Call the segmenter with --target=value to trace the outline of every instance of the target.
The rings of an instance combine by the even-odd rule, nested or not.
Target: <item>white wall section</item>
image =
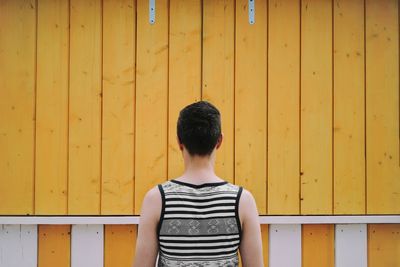
[[[104,238],[103,225],[72,225],[71,238],[71,267],[103,267],[104,251]]]
[[[335,267],[367,267],[367,224],[345,224],[341,225],[335,225]]]
[[[37,225],[0,225],[0,266],[9,267],[37,267]]]
[[[269,226],[269,267],[301,267],[301,257],[302,253],[301,244],[301,225],[297,224],[289,225],[290,224],[274,225],[275,224]]]

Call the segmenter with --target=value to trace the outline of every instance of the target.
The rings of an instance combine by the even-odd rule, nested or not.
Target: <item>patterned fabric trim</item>
[[[199,235],[200,233],[203,235],[229,234],[235,233],[239,233],[239,231],[236,220],[228,217],[229,218],[222,218],[200,219],[195,220],[193,219],[165,219],[160,231],[160,235]]]
[[[239,265],[239,261],[237,252],[235,253],[234,253],[232,257],[228,258],[208,260],[190,260],[180,259],[178,260],[170,259],[161,253],[160,252],[157,267],[238,267]]]

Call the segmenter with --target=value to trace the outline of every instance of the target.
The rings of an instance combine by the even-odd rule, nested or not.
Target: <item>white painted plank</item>
[[[104,249],[104,229],[103,225],[72,225],[71,240],[71,267],[103,267]]]
[[[37,267],[37,225],[0,225],[0,266],[15,267]]]
[[[339,224],[335,226],[335,266],[338,267],[367,267],[367,224]]]
[[[291,225],[287,224],[281,224],[277,225],[273,224],[269,226],[269,267],[301,267],[301,224],[295,224]]]
[[[400,223],[400,215],[354,215],[344,216],[336,215],[332,216],[328,215],[317,216],[311,215],[291,216],[272,215],[270,216],[259,216],[260,224],[356,224],[365,223],[367,224],[372,223],[376,224],[381,223],[385,223],[396,224]],[[0,224],[55,224],[53,225],[61,224],[110,224],[115,224],[119,225],[126,224],[139,224],[139,216],[53,216],[49,215],[41,216],[4,216],[0,215]]]
[[[360,224],[364,223],[366,224],[375,223],[373,224],[384,223],[396,224],[400,223],[400,215],[348,215],[344,216],[338,215],[308,215],[292,216],[273,215],[269,216],[260,216],[259,220],[261,224]]]

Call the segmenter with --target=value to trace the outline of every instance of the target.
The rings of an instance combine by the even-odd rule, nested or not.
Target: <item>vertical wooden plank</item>
[[[19,1],[9,0],[0,2],[0,121],[0,206],[0,214],[34,214],[34,209],[34,167],[35,87],[36,23],[36,4],[35,0],[25,1]]]
[[[300,69],[300,6],[299,1],[270,0],[269,4],[268,69],[268,214],[299,214],[299,208],[299,133],[299,89],[300,79],[299,75]]]
[[[135,22],[136,6],[134,0],[121,0],[117,1],[105,0],[103,4],[103,88],[102,160],[101,214],[133,214],[133,209],[134,157],[134,124],[135,62]]]
[[[168,102],[168,179],[173,178],[181,175],[184,169],[182,154],[178,146],[176,128],[179,111],[187,105],[200,100],[201,98],[201,16],[201,0],[170,0],[169,27],[169,79]]]
[[[38,225],[38,267],[55,267],[53,266],[67,267],[71,266],[70,263],[70,248],[71,240],[70,242],[71,225]]]
[[[104,225],[72,225],[71,240],[71,266],[76,267],[103,267],[104,251],[104,235],[103,231]]]
[[[221,114],[222,132],[224,136],[222,145],[218,150],[215,164],[215,168],[217,175],[226,180],[233,183],[234,181],[233,165],[234,161],[234,40],[234,16],[235,2],[232,0],[205,0],[203,3],[203,49],[202,64],[203,68],[202,99],[209,101],[215,105],[219,110]]]
[[[148,1],[140,0],[137,5],[137,50],[136,113],[136,120],[135,163],[135,213],[139,214],[143,199],[146,192],[153,186],[166,180],[167,176],[167,153],[168,93],[168,7],[168,1],[164,0],[160,0],[156,2],[156,21],[153,25],[149,23],[149,5]]]
[[[317,267],[321,266],[328,267],[334,267],[334,256],[335,252],[334,245],[334,225],[330,225],[326,224],[322,225],[308,224],[310,225],[302,225],[302,267]]]
[[[261,229],[263,248],[263,257],[264,267],[268,267],[269,265],[269,225],[261,225]]]
[[[39,0],[38,5],[38,16],[37,65],[36,131],[35,178],[35,214],[67,214],[67,184],[68,130],[68,86],[69,56],[69,4],[67,0],[59,0],[55,1]]]
[[[69,106],[69,149],[68,214],[99,214],[100,210],[101,142],[101,97],[102,92],[101,79],[101,0],[82,1],[78,0],[71,0],[70,5],[70,83]]]
[[[255,1],[255,7],[256,13],[255,24],[250,24],[248,20],[248,0],[240,0],[236,2],[236,37],[235,41],[236,45],[235,68],[235,183],[242,185],[252,193],[256,200],[258,208],[259,214],[266,214],[267,210],[266,204],[267,194],[266,189],[267,179],[266,175],[267,153],[267,81],[267,5],[266,1]]]
[[[332,92],[332,0],[302,0],[301,5],[301,106],[301,160],[301,184],[301,196],[300,200],[301,206],[301,214],[332,214]]]
[[[334,214],[365,214],[365,145],[364,118],[365,114],[364,73],[364,1],[360,0],[345,1],[343,0],[335,0],[334,5],[334,133]]]
[[[353,224],[341,225],[337,224],[335,228],[335,267],[346,267],[350,266],[367,267],[367,239],[366,224]]]
[[[119,267],[132,266],[133,261],[134,257],[137,233],[137,225],[105,225],[104,248],[104,267]]]
[[[269,247],[269,267],[301,267],[301,225],[296,225],[282,224],[280,225],[269,225],[269,236],[270,240]]]
[[[0,266],[15,267],[37,267],[37,225],[0,225]]]
[[[379,1],[375,0],[366,0],[366,123],[367,199],[367,214],[400,214],[400,171],[399,106],[399,33],[398,10],[398,1],[392,0]]]
[[[379,267],[400,266],[400,224],[369,224],[368,227],[368,267]]]

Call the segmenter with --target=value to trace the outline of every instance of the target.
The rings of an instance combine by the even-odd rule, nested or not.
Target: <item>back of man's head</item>
[[[180,112],[177,124],[177,133],[180,144],[181,143],[185,146],[191,156],[197,155],[202,156],[210,155],[218,141],[221,134],[221,124],[220,113],[216,107],[207,101],[200,101],[191,104],[182,109]]]

